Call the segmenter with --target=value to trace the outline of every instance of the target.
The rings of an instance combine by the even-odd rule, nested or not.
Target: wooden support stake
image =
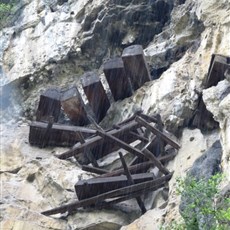
[[[123,60],[126,73],[130,79],[134,90],[136,90],[141,87],[144,83],[151,80],[150,74],[148,68],[144,55],[142,46],[140,45],[133,45],[124,49],[122,55],[122,60]]]
[[[60,90],[56,89],[47,89],[45,92],[40,95],[40,99],[36,115],[36,120],[39,121],[48,121],[50,116],[54,117],[54,122],[57,122],[60,114],[61,109],[61,105],[60,100],[61,94]]]
[[[121,152],[119,152],[119,154],[124,170],[125,173],[129,183],[129,185],[133,185],[134,183],[134,181],[128,168]],[[137,195],[136,200],[142,212],[143,215],[146,211],[147,211],[143,202],[140,196],[138,196]]]
[[[83,89],[86,95],[90,105],[94,113],[95,113],[96,121],[99,122],[105,117],[106,113],[110,106],[110,103],[102,84],[99,78],[96,74],[92,72],[87,72],[89,73],[86,73],[82,76],[81,81]]]
[[[88,120],[86,111],[84,103],[78,90],[76,87],[73,87],[69,89],[62,93],[61,102],[62,107],[64,111],[72,122],[76,125],[85,125],[89,123],[89,120]]]
[[[118,57],[110,59],[104,63],[103,70],[108,83],[111,91],[113,95],[115,101],[124,99],[125,98],[130,97],[132,94],[132,90],[130,81],[125,72],[124,64],[122,60],[122,58]]]
[[[135,120],[140,124],[144,126],[148,129],[153,133],[158,136],[159,136],[170,145],[175,148],[178,149],[180,148],[180,146],[177,142],[173,140],[164,133],[160,131],[150,124],[149,124],[143,119],[137,116]]]

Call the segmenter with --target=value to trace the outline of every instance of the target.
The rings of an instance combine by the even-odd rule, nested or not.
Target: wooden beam
[[[54,122],[57,122],[60,114],[61,109],[61,105],[60,101],[61,93],[59,89],[55,89],[51,88],[53,89],[48,89],[40,95],[40,98],[38,108],[36,114],[36,120],[39,121],[48,121],[50,116],[54,117]]]
[[[150,159],[151,157],[151,161],[154,162],[155,166],[164,174],[166,175],[170,173],[168,169],[164,167],[161,163],[154,155],[155,154],[153,154],[147,149],[143,149],[142,151],[145,155],[147,157]]]
[[[103,178],[99,177],[98,177],[86,180],[82,180],[78,181],[75,185],[75,189],[78,199],[81,200],[89,198],[104,193],[130,185],[126,177],[127,176],[122,175],[120,176]],[[155,178],[154,177],[153,173],[144,173],[142,174],[135,174],[133,175],[133,179],[135,184],[153,180]]]
[[[82,165],[82,170],[85,171],[94,173],[98,174],[102,175],[100,174],[105,174],[110,173],[108,172],[110,171],[99,168],[86,165]]]
[[[133,89],[136,90],[141,87],[144,83],[151,80],[151,79],[148,67],[145,58],[143,51],[143,49],[141,45],[133,45],[124,49],[122,55],[122,59],[124,63],[125,70],[127,75],[130,79],[132,84]]]
[[[47,146],[60,146],[64,147],[68,146],[68,147],[72,146],[78,142],[79,140],[78,135],[77,137],[76,133],[80,132],[82,133],[84,137],[88,137],[95,133],[96,131],[95,130],[83,127],[74,126],[70,126],[57,124],[53,124],[49,131],[49,138],[47,138],[47,142],[44,144]],[[32,145],[41,146],[43,145],[43,141],[45,134],[47,131],[47,123],[41,122],[33,122],[30,124],[29,139],[29,143]]]
[[[172,175],[173,174],[170,174],[156,179],[152,181],[148,181],[146,182],[140,183],[111,191],[106,193],[101,194],[97,196],[86,199],[79,201],[78,201],[65,205],[49,210],[43,212],[40,214],[47,215],[53,215],[59,213],[71,212],[76,210],[81,207],[86,207],[95,204],[99,203],[104,200],[109,198],[123,196],[140,191],[154,190],[154,189],[159,187],[159,185],[164,185],[167,181],[171,179]]]
[[[109,86],[115,101],[124,99],[125,98],[130,97],[132,94],[132,89],[130,81],[125,72],[124,64],[122,58],[118,57],[114,58],[112,58],[106,61],[103,66],[103,70]]]
[[[86,147],[92,150],[93,153],[95,158],[98,159],[109,153],[112,149],[114,151],[120,148],[114,143],[106,143],[102,137],[98,136],[93,137],[85,140],[87,142],[79,146],[75,146],[71,149],[69,151],[65,152],[57,157],[60,159],[66,159],[73,156],[76,156],[83,152]],[[114,130],[114,129],[109,131],[108,134],[112,135],[115,137],[120,138],[124,141],[131,142],[135,140],[134,138],[129,135],[129,132],[135,130],[140,126],[137,122],[133,121],[129,123],[125,124],[122,128],[118,130]]]
[[[130,172],[130,173],[135,174],[142,173],[146,173],[150,167],[156,166],[155,165],[155,163],[151,161],[145,161],[145,162],[129,166],[128,168]],[[106,174],[100,173],[103,174],[98,177],[107,177],[118,176],[124,174],[124,169],[119,169],[114,171],[105,173]],[[174,153],[168,154],[164,156],[158,158],[158,159],[162,164],[166,163],[174,158],[177,154],[175,151]]]
[[[135,119],[138,123],[144,126],[148,129],[154,134],[160,137],[170,145],[175,148],[178,149],[180,148],[180,146],[177,142],[173,140],[164,133],[160,131],[150,124],[149,124],[143,119],[137,116]]]
[[[93,166],[98,168],[99,166],[94,156],[91,151],[91,150],[86,148],[85,150],[84,148],[84,154],[92,164]],[[79,132],[77,133],[80,143],[82,144],[86,143],[84,138],[82,134]]]
[[[143,153],[139,150],[133,147],[119,139],[108,133],[98,130],[97,129],[97,134],[106,139],[108,139],[115,143],[121,148],[122,148],[135,155],[139,157],[143,157],[144,156]]]
[[[106,113],[110,106],[110,103],[102,84],[97,74],[92,72],[87,72],[81,77],[81,81],[83,89],[91,107],[95,115],[96,121],[99,122],[105,117]]]
[[[61,98],[61,105],[64,111],[72,122],[76,125],[84,125],[89,124],[89,120],[88,120],[85,106],[82,98],[76,86],[71,88],[63,92]]]
[[[128,181],[129,185],[131,185],[135,184],[131,174],[129,170],[121,152],[119,152],[119,154],[124,170],[125,173]],[[137,195],[136,200],[142,212],[143,215],[146,211],[147,211],[143,202],[140,196],[138,196]]]

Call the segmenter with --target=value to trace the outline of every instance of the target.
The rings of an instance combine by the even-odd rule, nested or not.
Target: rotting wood
[[[131,153],[139,157],[143,157],[144,156],[142,152],[139,150],[126,143],[119,139],[115,137],[108,133],[98,130],[97,129],[97,134],[106,139],[108,139],[112,141],[122,148]]]
[[[91,151],[91,150],[86,148],[85,150],[84,148],[84,153],[83,153],[88,159],[92,164],[94,167],[99,167],[99,166],[94,156]],[[77,133],[80,143],[82,144],[86,143],[84,138],[82,134],[79,132]]]
[[[94,167],[87,165],[82,165],[82,170],[85,171],[95,173],[101,175],[101,174],[105,174],[110,173],[108,172],[110,171],[106,170],[100,168]]]
[[[155,166],[155,163],[151,161],[147,161],[145,162],[129,166],[128,168],[131,173],[134,174],[143,173],[147,172],[147,170],[151,167]],[[124,174],[124,169],[119,169],[114,171],[105,173],[100,173],[103,174],[98,177],[107,177],[118,176]],[[174,152],[170,154],[168,154],[157,159],[163,164],[173,159],[177,154],[178,153]]]
[[[81,207],[85,207],[99,203],[104,200],[110,198],[116,197],[123,196],[141,191],[145,191],[149,190],[149,191],[153,190],[158,189],[161,184],[163,186],[166,182],[170,180],[172,176],[172,173],[171,173],[167,175],[153,180],[154,181],[149,181],[129,186],[119,189],[118,189],[105,193],[86,199],[68,204],[42,212],[41,214],[48,216],[51,215],[57,214],[59,213],[72,212],[76,210]]]
[[[115,204],[128,200],[132,199],[137,197],[148,193],[152,191],[154,191],[158,189],[163,187],[165,185],[163,184],[159,184],[161,185],[157,185],[152,187],[147,190],[141,190],[137,192],[132,193],[127,195],[122,196],[118,198],[113,199],[108,201],[98,202],[95,204],[95,207],[99,208],[103,208],[114,205]]]
[[[142,152],[144,153],[146,157],[151,158],[151,161],[154,162],[155,166],[164,174],[166,175],[170,173],[169,170],[164,167],[161,163],[154,155],[155,154],[153,154],[147,149],[143,149]]]
[[[72,122],[76,125],[85,125],[89,123],[89,121],[87,117],[87,114],[85,106],[77,87],[73,87],[63,92],[61,98],[61,105],[64,111]]]
[[[70,157],[75,156],[83,152],[85,147],[87,147],[92,150],[92,151],[96,160],[102,157],[112,151],[119,149],[119,147],[113,143],[105,143],[104,139],[102,137],[98,136],[94,136],[94,137],[86,139],[86,143],[83,144],[78,146],[74,146],[73,148],[68,151],[61,154],[62,155],[56,156],[60,159],[66,159]],[[135,140],[132,135],[131,137],[129,134],[130,131],[136,130],[141,125],[134,121],[131,121],[131,122],[124,125],[121,129],[115,130],[114,129],[109,131],[108,134],[113,135],[113,136],[121,139],[121,140],[129,142],[129,143],[134,141]],[[100,152],[98,152],[98,147],[100,150]]]
[[[46,147],[49,141],[51,133],[51,131],[54,121],[54,117],[50,117],[48,122],[47,127],[45,131],[44,135],[41,142],[41,146],[39,147],[43,148]]]
[[[57,124],[53,124],[52,127],[49,132],[50,132],[49,138],[46,144],[46,146],[61,146],[66,147],[66,146],[70,147],[79,142],[79,138],[76,134],[77,132],[81,132],[82,133],[84,137],[88,137],[97,132],[95,130],[83,127],[73,126],[63,125]],[[33,122],[30,124],[29,139],[29,144],[39,146],[43,145],[43,139],[45,135],[47,128],[47,123],[41,122]]]
[[[40,95],[40,98],[38,108],[36,114],[36,120],[39,121],[48,121],[50,116],[54,117],[54,122],[57,122],[60,114],[61,108],[61,103],[60,101],[61,93],[59,89],[48,89]]]
[[[170,145],[175,148],[178,149],[180,148],[180,146],[177,142],[173,140],[164,133],[160,131],[150,124],[148,124],[145,120],[140,117],[137,116],[135,119],[137,122],[144,126],[151,131],[151,132],[160,137]]]
[[[143,51],[143,49],[141,45],[133,45],[124,49],[122,55],[122,59],[124,63],[125,70],[127,75],[130,79],[132,84],[133,89],[136,90],[141,87],[144,83],[151,80],[150,74],[148,68]]]
[[[133,131],[131,131],[130,134],[137,138],[137,141],[139,138],[140,141],[145,142],[145,143],[149,141],[148,138],[145,137]]]
[[[104,178],[98,177],[86,180],[82,180],[78,181],[75,185],[75,189],[78,199],[80,200],[88,198],[117,189],[124,187],[129,186],[129,183],[126,177],[127,176],[122,175],[121,176],[111,177],[102,177]],[[135,184],[141,183],[146,181],[150,181],[154,179],[154,175],[151,173],[144,173],[140,174],[136,174],[132,175]]]
[[[124,64],[122,58],[118,57],[107,60],[104,64],[103,67],[103,69],[104,73],[115,101],[125,99],[123,98],[130,97],[132,94],[132,89],[130,81],[125,72]]]
[[[119,154],[124,170],[125,173],[129,184],[130,185],[136,184],[135,183],[129,170],[126,163],[124,158],[121,152],[119,152]],[[136,200],[142,212],[143,215],[146,211],[147,211],[143,202],[140,196],[138,196],[137,195]]]
[[[91,107],[95,115],[96,121],[99,122],[105,117],[106,113],[110,106],[110,103],[102,84],[97,74],[92,72],[87,72],[89,73],[85,73],[81,78],[81,81],[83,89]]]

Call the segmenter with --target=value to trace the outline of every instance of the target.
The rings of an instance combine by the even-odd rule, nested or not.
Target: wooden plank
[[[144,189],[137,192],[136,192],[122,196],[118,198],[116,198],[112,200],[100,202],[101,203],[97,202],[95,205],[95,207],[102,208],[110,206],[110,207],[114,204],[115,204],[128,200],[132,199],[137,197],[148,193],[152,191],[154,191],[160,188],[164,187],[164,184],[159,184],[161,185],[158,185],[151,187],[147,190]]]
[[[147,172],[149,168],[155,166],[155,163],[151,161],[147,161],[145,162],[129,166],[128,168],[129,170],[132,174],[145,173]],[[107,177],[118,176],[124,174],[124,169],[120,169],[110,172],[104,174],[99,176],[100,177]],[[175,157],[177,153],[175,151],[174,153],[168,154],[164,156],[158,158],[158,159],[162,164],[166,163],[171,160]]]
[[[151,132],[160,137],[170,145],[175,148],[178,149],[180,148],[180,146],[177,142],[173,140],[164,133],[160,131],[150,124],[149,124],[143,119],[137,116],[135,119],[137,122],[144,126],[151,131]]]
[[[128,181],[129,185],[131,185],[135,184],[131,174],[129,170],[121,152],[119,152],[119,154],[124,170],[125,173]],[[147,211],[143,202],[140,196],[138,196],[137,195],[136,200],[142,212],[143,215],[146,211]]]
[[[119,189],[114,190],[106,193],[101,194],[97,196],[86,199],[79,201],[78,201],[65,205],[49,210],[43,212],[40,214],[47,215],[53,215],[59,213],[72,212],[76,210],[81,207],[85,207],[102,202],[104,200],[109,198],[123,196],[140,191],[145,191],[154,189],[160,185],[164,185],[167,181],[171,179],[172,175],[173,174],[170,174],[165,176],[152,180],[154,181],[149,181],[129,186]]]
[[[81,78],[81,81],[83,89],[91,107],[95,115],[96,121],[97,122],[99,122],[105,117],[106,113],[110,106],[110,103],[102,84],[97,74],[96,74],[92,72],[87,72],[89,73],[85,73]]]
[[[130,97],[132,94],[132,90],[130,81],[125,72],[124,64],[122,58],[118,57],[114,58],[112,58],[106,61],[103,66],[103,70],[109,86],[115,101],[124,99],[125,98]]]
[[[88,120],[86,111],[84,103],[82,98],[77,88],[75,87],[73,87],[63,92],[61,98],[61,105],[64,111],[72,122],[76,125],[84,125],[89,124],[89,120]]]
[[[50,116],[54,117],[54,122],[57,122],[60,114],[61,109],[61,105],[60,101],[61,93],[59,89],[57,89],[51,88],[53,89],[48,89],[40,95],[40,98],[38,108],[36,114],[36,120],[39,121],[48,121]]]
[[[49,131],[49,137],[47,143],[44,145],[49,146],[61,146],[65,147],[68,146],[68,147],[72,146],[78,142],[80,138],[76,135],[77,131],[82,133],[84,137],[88,137],[95,133],[95,130],[83,127],[71,126],[55,124],[53,124],[51,129]],[[29,139],[29,143],[32,145],[41,146],[43,145],[43,141],[45,134],[47,131],[47,123],[41,122],[33,122],[30,124]]]
[[[105,174],[110,173],[108,172],[110,171],[99,168],[86,165],[82,165],[82,170],[85,171],[94,173],[98,174],[102,175],[100,174]]]
[[[87,142],[79,146],[75,146],[71,149],[69,151],[65,152],[57,157],[60,159],[66,159],[70,157],[79,155],[80,158],[79,154],[83,152],[86,147],[92,150],[92,152],[94,155],[95,159],[98,159],[104,156],[113,150],[114,151],[120,148],[114,143],[105,143],[105,142],[102,137],[98,136],[96,136],[85,140]],[[135,140],[135,139],[129,135],[127,134],[131,131],[136,130],[141,125],[134,121],[132,121],[129,123],[124,125],[121,129],[117,130],[113,130],[115,129],[109,131],[108,134],[115,136],[113,137],[122,138],[120,139],[124,141],[131,142]],[[84,164],[88,164],[86,161]]]
[[[91,179],[78,181],[75,185],[75,191],[78,198],[80,200],[86,199],[110,191],[124,187],[129,185],[129,183],[126,177],[127,176],[122,175],[120,176],[110,177],[104,178],[98,177]],[[147,181],[153,180],[155,176],[151,173],[144,173],[142,174],[135,174],[133,175],[133,179],[135,184],[140,183]]]
[[[122,55],[122,59],[124,63],[125,70],[127,75],[130,79],[132,84],[133,89],[136,90],[141,87],[144,83],[151,80],[151,79],[148,67],[145,58],[143,51],[143,49],[141,45],[133,45],[124,49]]]

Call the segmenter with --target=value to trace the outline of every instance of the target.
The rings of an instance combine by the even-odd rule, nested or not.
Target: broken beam
[[[177,142],[173,140],[164,133],[160,131],[150,124],[148,124],[145,120],[140,117],[137,116],[135,119],[138,123],[144,126],[148,129],[154,134],[155,134],[155,135],[160,137],[170,145],[176,149],[179,149],[180,147],[180,146]]]
[[[146,182],[140,183],[111,191],[106,193],[101,194],[97,196],[86,199],[79,201],[78,201],[65,205],[46,211],[45,211],[40,214],[47,215],[53,215],[59,213],[71,212],[76,210],[81,207],[86,207],[95,204],[99,203],[104,200],[109,198],[123,196],[141,191],[152,190],[158,189],[160,185],[164,185],[167,181],[171,179],[172,175],[172,173],[171,173],[167,175],[156,179],[152,181],[148,181]]]
[[[94,137],[84,140],[87,142],[83,144],[78,146],[74,147],[68,151],[58,156],[56,156],[60,159],[66,159],[73,156],[77,156],[79,154],[83,152],[86,147],[92,150],[92,154],[93,153],[95,158],[98,159],[109,153],[109,151],[119,149],[114,143],[110,143],[106,144],[101,136],[95,136]],[[109,131],[108,134],[112,135],[115,137],[120,138],[125,141],[130,141],[130,142],[134,141],[133,137],[129,135],[129,132],[135,130],[141,125],[134,121],[124,125],[121,129],[115,130],[114,129]],[[100,150],[99,154],[98,152],[98,147]]]

